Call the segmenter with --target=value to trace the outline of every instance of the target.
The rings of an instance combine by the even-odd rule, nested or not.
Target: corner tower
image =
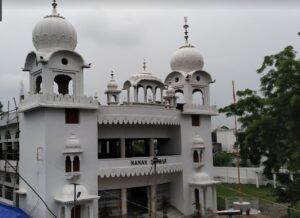
[[[20,103],[20,164],[19,169],[20,173],[35,190],[46,203],[49,209],[43,204],[31,188],[21,180],[19,189],[23,191],[20,197],[20,207],[30,213],[32,217],[53,217],[49,210],[58,217],[70,218],[79,213],[82,217],[95,218],[98,213],[98,207],[97,164],[95,164],[97,157],[97,115],[98,103],[96,99],[84,95],[83,69],[91,67],[84,60],[80,54],[75,51],[77,44],[77,34],[75,28],[62,16],[57,11],[57,3],[53,0],[52,7],[52,13],[38,22],[33,31],[32,37],[35,50],[27,55],[23,70],[29,73],[29,92]],[[74,205],[74,196],[76,196],[76,209]]]

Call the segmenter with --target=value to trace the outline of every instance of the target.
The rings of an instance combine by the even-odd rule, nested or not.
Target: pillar
[[[89,210],[89,218],[94,218],[94,213],[93,202],[88,206]]]
[[[203,202],[204,211],[207,207],[207,200],[206,195],[207,197],[207,187],[205,186],[203,186],[203,194],[204,204]]]
[[[147,103],[147,88],[144,88],[144,103]]]
[[[202,186],[200,189],[199,187],[200,200],[201,214],[204,215],[205,215],[205,211],[204,204],[205,201],[204,196],[204,191]]]
[[[134,102],[138,102],[138,87],[134,87]]]
[[[256,188],[259,188],[259,174],[260,173],[256,172]]]
[[[65,218],[71,218],[71,207],[69,207],[65,206]]]
[[[121,138],[120,141],[120,145],[121,153],[120,151],[121,157],[121,158],[125,158],[126,156],[126,145],[125,141],[126,143],[125,138]]]
[[[127,101],[129,104],[130,100],[130,88],[128,88],[127,91]]]
[[[127,190],[126,188],[122,188],[121,191],[121,214],[122,216],[127,215]]]
[[[155,216],[156,210],[156,202],[157,198],[156,193],[157,195],[156,190],[156,185],[151,185],[150,188],[150,205],[151,213],[151,217],[157,217]]]
[[[150,151],[149,152],[150,156],[154,156],[154,151],[155,153],[154,148],[154,140],[155,139],[151,138],[149,140],[149,147]]]
[[[217,210],[217,197],[216,186],[211,186],[212,193],[212,197],[213,207],[212,206],[213,212],[217,212],[218,208]]]
[[[152,91],[153,97],[153,103],[156,103],[156,93],[157,89],[154,87],[152,87],[153,93]]]

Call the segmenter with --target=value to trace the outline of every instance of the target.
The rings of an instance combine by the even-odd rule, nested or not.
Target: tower
[[[62,16],[57,11],[57,4],[55,0],[52,4],[52,13],[41,20],[34,28],[32,37],[35,51],[30,52],[27,56],[23,70],[29,73],[30,83],[30,93],[21,101],[19,110],[20,114],[20,172],[45,202],[53,213],[58,217],[70,218],[75,213],[80,213],[82,217],[92,218],[97,216],[98,211],[97,198],[98,190],[96,169],[97,129],[97,115],[98,103],[94,98],[84,96],[83,69],[90,67],[79,53],[75,51],[77,43],[77,34],[75,28]],[[29,186],[20,180],[20,189],[24,190],[20,200],[20,207],[30,213],[32,217],[53,217]],[[74,205],[74,196],[76,196],[76,209]]]
[[[111,79],[107,86],[107,91],[106,89],[105,93],[107,96],[107,103],[108,105],[115,104],[119,104],[119,98],[121,91],[122,90],[118,90],[118,85],[116,81],[114,79],[114,73],[112,70],[111,75]]]
[[[184,37],[185,41],[183,45],[175,52],[171,58],[170,65],[172,71],[168,74],[165,80],[165,85],[169,85],[175,91],[177,98],[177,104],[181,111],[180,132],[181,130],[181,143],[182,147],[181,151],[183,166],[182,180],[173,188],[179,193],[176,197],[180,196],[181,200],[172,203],[183,202],[185,203],[176,205],[183,213],[188,215],[199,209],[203,215],[209,209],[216,212],[216,197],[215,182],[211,176],[212,167],[211,130],[211,116],[217,115],[217,107],[210,105],[210,96],[209,89],[212,82],[210,74],[203,70],[204,62],[203,57],[189,41],[187,18],[184,18]]]

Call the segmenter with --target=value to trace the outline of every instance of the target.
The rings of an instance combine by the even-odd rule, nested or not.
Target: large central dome
[[[45,17],[39,22],[38,22],[33,31],[32,37],[34,46],[38,50],[52,50],[59,49],[74,50],[77,45],[77,34],[75,29],[72,24],[68,22],[65,18],[59,15],[56,11],[56,3],[53,7],[53,11],[51,15]]]

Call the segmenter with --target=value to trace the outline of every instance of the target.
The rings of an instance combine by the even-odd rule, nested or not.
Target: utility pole
[[[157,142],[155,139],[154,144],[154,155],[153,159],[154,169],[154,195],[152,200],[154,201],[154,206],[155,204],[154,211],[154,218],[156,218],[156,207],[157,191],[157,186],[156,182],[157,183],[156,179],[157,173],[157,159],[158,161],[157,155],[158,153]]]
[[[73,216],[70,218],[76,218],[77,217],[76,214],[77,199],[80,197],[81,193],[82,192],[78,192],[78,194],[76,188],[78,184],[74,183],[73,182],[74,188],[74,199],[73,203],[74,205],[73,210],[74,208]]]

